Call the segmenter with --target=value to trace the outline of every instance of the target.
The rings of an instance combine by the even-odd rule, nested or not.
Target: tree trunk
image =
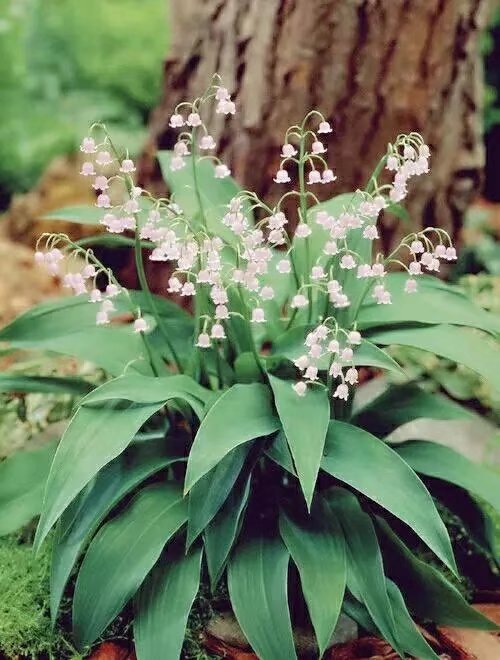
[[[215,114],[211,124],[222,157],[241,184],[273,200],[276,194],[272,179],[279,162],[279,150],[286,128],[299,120],[312,108],[319,108],[335,127],[328,141],[330,162],[338,176],[338,193],[363,186],[388,142],[401,132],[419,131],[432,148],[432,173],[413,183],[409,206],[414,228],[436,224],[456,234],[464,211],[480,185],[484,157],[481,133],[482,76],[478,37],[488,15],[487,0],[176,0],[171,7],[171,53],[165,64],[164,97],[152,117],[150,140],[141,162],[142,183],[154,189],[159,186],[159,174],[153,157],[156,148],[171,148],[176,136],[168,126],[169,117],[178,101],[195,98],[207,87],[213,73],[218,71],[237,104],[237,114],[230,120]],[[385,248],[394,241],[398,222],[385,217],[384,238]]]

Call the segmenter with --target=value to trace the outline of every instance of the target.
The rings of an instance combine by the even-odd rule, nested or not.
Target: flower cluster
[[[234,115],[236,109],[229,92],[215,81],[198,100],[178,104],[168,123],[180,132],[170,157],[171,176],[189,165],[198,207],[195,217],[187,216],[174,199],[154,199],[134,183],[135,164],[127,154],[120,157],[103,125],[95,125],[80,146],[88,158],[82,165],[81,174],[91,178],[96,197],[96,206],[103,209],[102,223],[110,233],[135,232],[140,264],[140,240],[151,243],[150,260],[171,264],[167,293],[189,298],[196,296],[196,348],[220,352],[222,341],[231,341],[231,323],[235,316],[245,319],[251,338],[266,336],[266,323],[270,309],[279,309],[284,330],[296,324],[313,328],[305,338],[306,352],[294,362],[302,377],[293,387],[299,396],[305,396],[309,386],[322,386],[325,379],[334,397],[345,400],[358,379],[355,350],[362,340],[355,321],[361,304],[392,304],[391,294],[386,285],[388,271],[396,267],[408,273],[404,289],[409,294],[417,292],[417,278],[424,272],[438,272],[441,262],[457,259],[455,250],[445,230],[429,228],[407,235],[390,255],[374,252],[380,214],[402,201],[408,193],[408,181],[429,171],[430,150],[419,134],[399,135],[380,161],[364,191],[356,191],[344,206],[320,204],[311,186],[333,184],[337,177],[325,160],[327,148],[321,138],[332,132],[332,127],[321,113],[313,111],[286,132],[274,181],[278,184],[290,184],[272,208],[251,191],[242,191],[220,209],[207,209],[197,184],[200,159],[212,161],[214,178],[230,177],[230,169],[210,152],[218,147],[204,120],[213,106],[218,114]],[[112,297],[123,290],[111,278],[104,292],[96,287],[96,278],[104,269],[85,256],[85,264],[79,272],[65,274],[63,283],[77,294],[88,293],[90,301],[100,303],[96,323],[107,323],[113,308]],[[37,252],[37,259],[56,275],[63,255],[51,237],[44,253]],[[276,298],[280,278],[285,278],[289,293],[286,300]],[[210,230],[206,212],[218,213],[219,230]],[[139,310],[134,327],[139,333],[149,329]],[[120,198],[115,205],[110,190],[112,182],[120,182]],[[93,131],[100,131],[104,137],[97,141]],[[256,360],[260,362],[259,349],[255,345]],[[264,332],[251,331],[260,325]],[[295,199],[295,212],[289,205]]]

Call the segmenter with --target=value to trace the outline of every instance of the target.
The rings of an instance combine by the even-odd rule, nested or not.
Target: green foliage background
[[[144,135],[144,121],[159,95],[162,70],[161,64],[168,46],[167,3],[163,0],[6,0],[0,0],[0,81],[2,101],[0,105],[0,189],[4,194],[27,189],[34,184],[47,162],[56,154],[73,151],[92,121],[103,120],[112,127],[119,140],[125,140],[131,149],[138,148]]]

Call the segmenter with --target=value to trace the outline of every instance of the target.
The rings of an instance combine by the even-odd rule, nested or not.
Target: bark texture
[[[154,159],[155,148],[171,148],[176,135],[168,126],[168,119],[178,101],[195,98],[205,89],[213,73],[218,71],[239,107],[235,118],[212,117],[211,125],[221,155],[241,184],[271,198],[277,194],[272,179],[279,162],[279,149],[287,126],[301,120],[311,107],[320,109],[334,124],[334,133],[328,136],[329,158],[339,178],[336,186],[315,187],[320,193],[333,194],[363,186],[387,143],[400,132],[419,131],[432,148],[432,175],[415,180],[409,206],[414,227],[437,224],[456,233],[464,211],[480,184],[484,157],[481,134],[482,77],[478,38],[488,14],[488,0],[176,0],[171,3],[171,53],[165,64],[164,97],[152,117],[150,139],[141,162],[142,183],[154,189],[158,187],[160,178]],[[393,241],[397,222],[386,217],[384,232],[385,247]]]

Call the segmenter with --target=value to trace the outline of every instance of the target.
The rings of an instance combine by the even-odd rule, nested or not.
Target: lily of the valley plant
[[[226,166],[213,155],[217,146],[204,120],[213,112],[234,115],[235,105],[217,79],[200,99],[177,106],[169,124],[179,132],[173,151],[157,154],[172,197],[157,200],[136,185],[134,162],[114,144],[103,125],[94,125],[80,147],[86,158],[81,170],[97,193],[95,210],[60,212],[65,219],[101,222],[117,246],[134,243],[139,290],[126,290],[90,250],[59,233],[41,236],[35,258],[76,295],[37,306],[5,328],[0,338],[20,347],[42,348],[81,357],[103,368],[111,378],[84,397],[58,446],[49,474],[35,543],[38,547],[55,525],[51,589],[52,616],[55,620],[68,581],[74,572],[73,621],[75,642],[81,650],[92,644],[130,602],[138,659],[179,658],[188,616],[201,582],[226,582],[231,606],[254,651],[262,660],[289,660],[296,657],[292,629],[310,621],[322,657],[343,610],[364,628],[384,637],[402,657],[438,658],[413,621],[483,628],[495,626],[468,605],[444,574],[457,573],[451,543],[431,493],[442,480],[469,489],[498,507],[498,480],[486,470],[468,463],[451,449],[420,438],[395,446],[386,439],[399,426],[420,417],[443,420],[467,417],[471,414],[447,398],[429,394],[413,383],[389,387],[373,400],[357,394],[360,367],[400,373],[401,369],[384,348],[393,344],[416,347],[463,363],[500,386],[497,334],[499,321],[432,274],[457,256],[446,231],[435,227],[409,233],[390,255],[377,252],[378,220],[382,212],[405,218],[401,205],[414,179],[429,172],[430,150],[419,134],[399,135],[376,166],[366,188],[318,202],[317,189],[334,191],[336,175],[325,159],[331,125],[315,110],[285,133],[274,179],[284,192],[275,206],[238,187]],[[168,292],[192,303],[182,307],[149,292],[142,259],[169,263]],[[422,551],[433,553],[435,562],[422,561]]]

